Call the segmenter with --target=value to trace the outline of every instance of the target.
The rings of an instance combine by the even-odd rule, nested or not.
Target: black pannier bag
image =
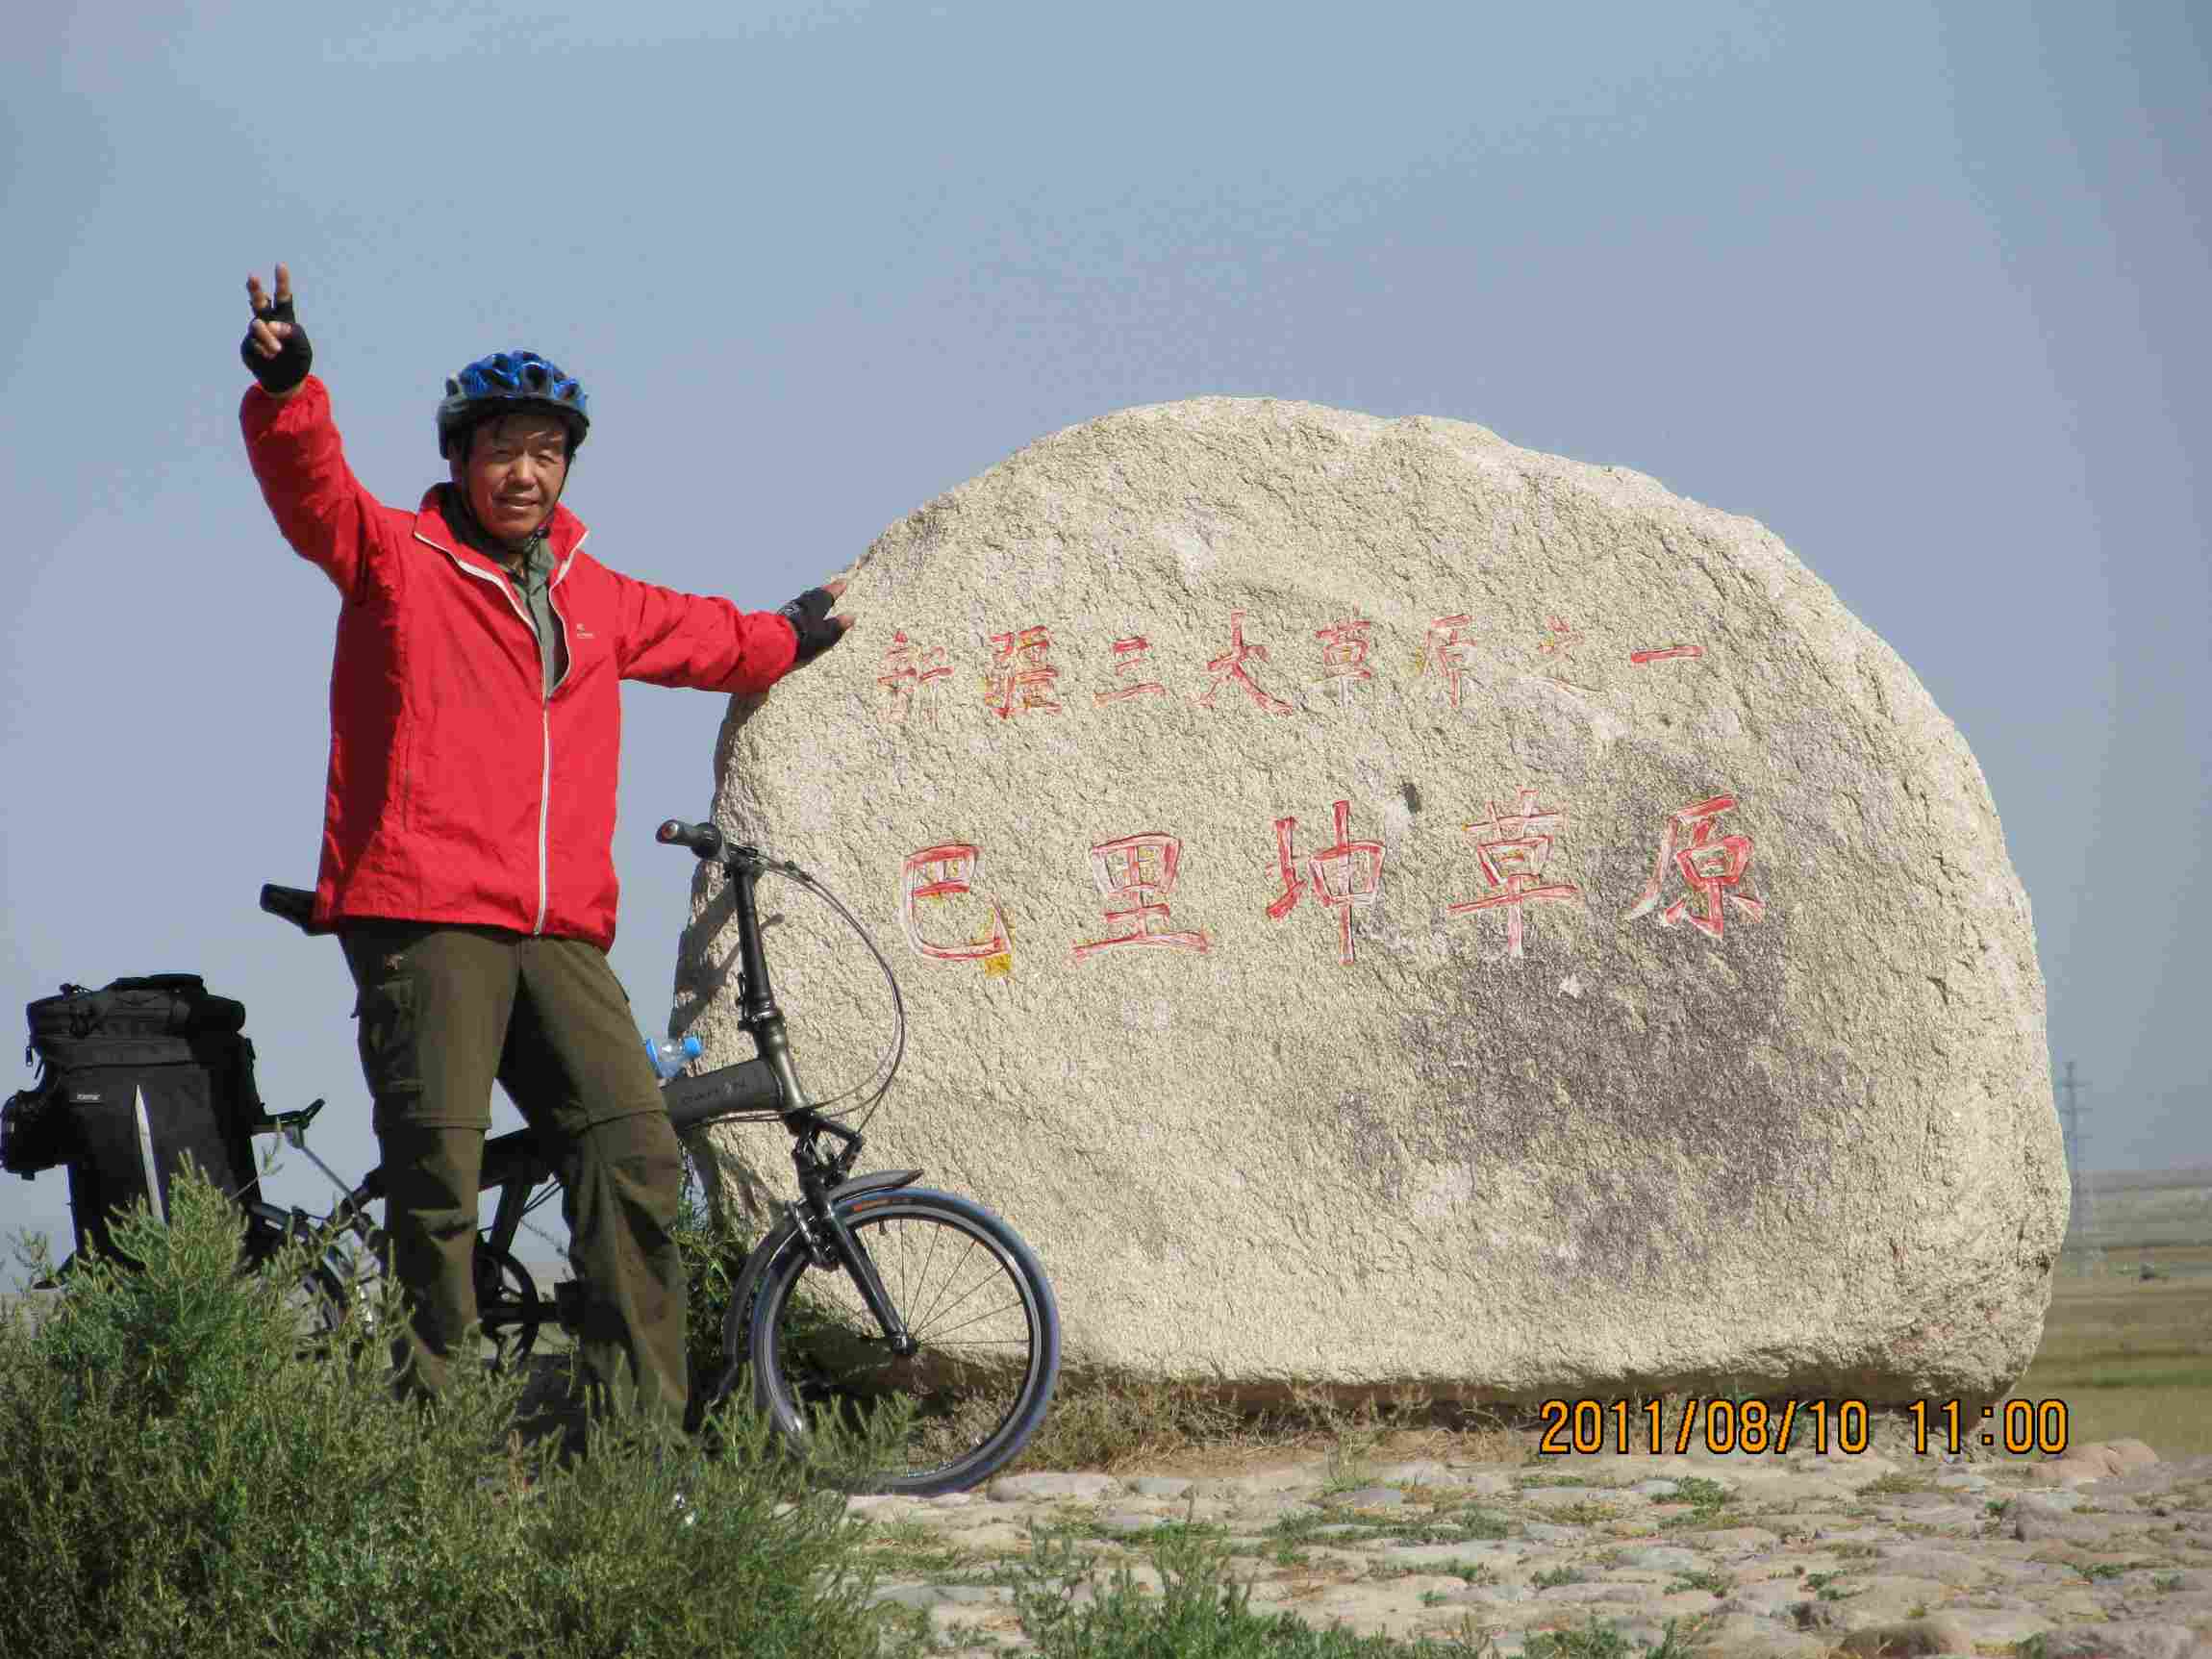
[[[145,1200],[165,1220],[171,1182],[188,1154],[206,1176],[241,1202],[260,1198],[251,1129],[263,1116],[241,1002],[210,994],[197,974],[162,974],[119,979],[97,991],[64,984],[60,994],[29,1003],[30,1045],[25,1055],[41,1066],[38,1083],[0,1108],[0,1168],[25,1175],[66,1164],[77,1248],[111,1252],[110,1221],[132,1204]]]

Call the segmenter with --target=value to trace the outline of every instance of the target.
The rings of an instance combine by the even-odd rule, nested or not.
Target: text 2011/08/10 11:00
[[[1538,1451],[1546,1456],[1710,1453],[1784,1454],[1800,1443],[1816,1452],[1860,1453],[1869,1449],[1871,1418],[1868,1402],[1856,1398],[1769,1401],[1694,1396],[1680,1400],[1672,1434],[1666,1432],[1666,1402],[1552,1398],[1538,1402],[1544,1428]],[[1913,1424],[1914,1452],[1957,1454],[1970,1445],[2012,1454],[2062,1455],[2068,1445],[2068,1407],[2064,1400],[2007,1399],[1999,1404],[1969,1404],[1952,1399],[1911,1401],[1902,1409]]]

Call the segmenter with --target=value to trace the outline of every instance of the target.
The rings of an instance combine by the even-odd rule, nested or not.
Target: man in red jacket
[[[394,1268],[413,1300],[413,1340],[401,1363],[409,1385],[435,1394],[478,1315],[473,1263],[481,1154],[495,1077],[558,1154],[582,1299],[581,1351],[597,1398],[680,1420],[686,1402],[684,1274],[670,1235],[680,1194],[681,1155],[625,995],[607,963],[618,897],[613,861],[622,680],[756,693],[837,641],[850,619],[828,615],[842,582],[812,590],[776,613],[742,613],[727,600],[686,595],[616,573],[582,551],[586,529],[559,501],[590,419],[584,388],[534,352],[494,353],[449,379],[437,428],[449,475],[412,511],[381,505],[351,474],[281,264],[273,298],[249,277],[253,319],[240,352],[255,380],[239,412],[250,462],[283,535],[341,594],[331,691],[332,742],[314,917],[339,930],[359,990],[360,1047],[383,1158]]]

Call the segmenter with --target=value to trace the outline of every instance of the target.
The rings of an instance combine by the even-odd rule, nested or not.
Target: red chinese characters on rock
[[[987,711],[1005,721],[1020,714],[1064,712],[1054,691],[1062,672],[1048,660],[1052,642],[1049,625],[1041,624],[986,636],[992,652],[984,700]],[[1355,688],[1378,677],[1370,662],[1375,622],[1354,613],[1315,630],[1323,673],[1306,689],[1309,709],[1332,690],[1339,707],[1348,707]],[[942,645],[923,650],[899,630],[884,655],[876,680],[890,694],[889,720],[907,721],[917,705],[937,723],[936,699],[922,694],[951,673]],[[1265,715],[1293,714],[1295,706],[1266,690],[1252,666],[1269,663],[1269,649],[1244,638],[1245,610],[1230,612],[1228,646],[1207,661],[1208,684],[1194,699],[1208,709],[1219,707],[1221,689],[1232,685]],[[1445,699],[1459,710],[1474,655],[1470,615],[1463,612],[1430,618],[1416,666],[1417,677],[1436,676]],[[1093,706],[1100,708],[1168,693],[1151,660],[1151,641],[1142,634],[1114,639],[1110,646],[1114,683],[1093,691]],[[1563,616],[1549,614],[1536,646],[1545,677],[1560,688],[1586,696],[1597,694],[1568,675],[1575,666],[1571,653],[1588,636]],[[1672,643],[1627,651],[1634,666],[1700,659],[1709,653],[1701,643]]]
[[[945,652],[943,645],[920,651],[902,630],[894,631],[890,646],[885,651],[877,682],[891,693],[890,720],[902,723],[908,718],[918,694],[929,690],[933,682],[947,677],[952,671],[944,662]],[[923,704],[930,724],[937,723],[934,695]]]
[[[1281,716],[1292,712],[1292,706],[1265,691],[1243,666],[1248,658],[1265,664],[1269,659],[1267,646],[1245,643],[1243,635],[1244,610],[1231,612],[1231,642],[1228,650],[1209,661],[1207,668],[1213,679],[1204,692],[1196,694],[1194,700],[1201,706],[1214,709],[1219,691],[1226,682],[1235,681],[1264,714]]]
[[[1324,672],[1321,683],[1334,683],[1340,707],[1347,706],[1352,683],[1373,678],[1372,670],[1365,666],[1370,647],[1372,621],[1354,616],[1338,620],[1315,632],[1316,639],[1321,641],[1321,657]]]
[[[1579,889],[1571,883],[1542,883],[1545,863],[1552,844],[1552,832],[1563,823],[1566,814],[1558,809],[1536,807],[1536,789],[1521,788],[1513,812],[1501,814],[1494,801],[1490,803],[1491,818],[1464,826],[1465,833],[1480,838],[1487,831],[1491,839],[1477,841],[1477,855],[1484,877],[1495,891],[1490,895],[1446,906],[1447,917],[1467,916],[1504,906],[1509,956],[1516,961],[1522,957],[1523,924],[1522,907],[1530,902],[1580,900]]]
[[[1723,900],[1740,908],[1752,921],[1764,918],[1765,901],[1736,891],[1747,870],[1754,846],[1749,837],[1738,833],[1714,839],[1715,818],[1737,806],[1736,797],[1723,793],[1688,806],[1670,816],[1651,877],[1642,896],[1626,917],[1633,920],[1650,912],[1661,900],[1663,877],[1671,858],[1691,891],[1660,913],[1663,926],[1686,919],[1716,940],[1724,933]],[[1687,833],[1688,843],[1677,848],[1677,839]],[[1702,901],[1702,910],[1693,908],[1693,898]]]
[[[1333,804],[1336,843],[1306,859],[1306,881],[1299,880],[1294,842],[1296,818],[1289,816],[1275,820],[1278,867],[1285,890],[1266,908],[1268,917],[1278,920],[1288,916],[1307,892],[1324,909],[1337,911],[1340,936],[1339,965],[1353,965],[1352,910],[1372,905],[1379,896],[1383,851],[1380,842],[1351,841],[1348,832],[1349,800],[1340,799]]]
[[[1470,625],[1471,618],[1467,613],[1433,618],[1426,633],[1419,672],[1425,677],[1433,667],[1443,677],[1450,706],[1455,710],[1461,707],[1461,679],[1472,653],[1472,643],[1461,639],[1459,631]]]
[[[1060,713],[1062,705],[1049,695],[1060,672],[1044,661],[1050,646],[1048,628],[1040,625],[989,637],[993,651],[993,671],[987,682],[986,707],[1004,720],[1021,713]]]
[[[971,893],[980,867],[980,853],[973,843],[948,842],[926,847],[905,857],[901,871],[901,920],[908,943],[916,952],[929,959],[951,962],[982,961],[1006,955],[1011,949],[1011,934],[996,899],[989,899],[990,922],[977,938],[952,944],[924,939],[917,904],[925,901],[938,901]]]
[[[1111,647],[1116,674],[1121,683],[1114,689],[1093,691],[1094,705],[1102,707],[1144,696],[1165,694],[1165,687],[1158,682],[1138,678],[1148,668],[1149,642],[1144,636],[1131,636],[1114,641]]]
[[[1181,855],[1179,837],[1151,831],[1094,845],[1089,851],[1093,874],[1102,895],[1110,901],[1104,915],[1111,930],[1105,938],[1076,943],[1072,955],[1078,961],[1119,945],[1160,946],[1206,953],[1212,943],[1203,931],[1174,931],[1163,927],[1170,913],[1167,901],[1173,889]]]

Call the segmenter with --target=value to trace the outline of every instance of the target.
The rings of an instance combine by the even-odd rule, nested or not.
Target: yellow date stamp
[[[1538,1449],[1543,1456],[1735,1454],[1778,1456],[1794,1449],[1852,1455],[1868,1451],[1876,1409],[1859,1397],[1761,1399],[1691,1395],[1638,1402],[1591,1398],[1548,1398],[1538,1403],[1542,1428]],[[2069,1409],[2064,1399],[2013,1399],[1991,1405],[1953,1399],[1912,1400],[1899,1414],[1910,1428],[1915,1452],[1956,1455],[1973,1446],[2015,1456],[2063,1454],[2069,1439]]]
[[[1871,1420],[1868,1402],[1853,1398],[1768,1401],[1692,1395],[1646,1401],[1550,1398],[1538,1403],[1543,1428],[1538,1449],[1544,1456],[1616,1455],[1782,1454],[1797,1444],[1819,1451],[1862,1452],[1871,1442]]]

